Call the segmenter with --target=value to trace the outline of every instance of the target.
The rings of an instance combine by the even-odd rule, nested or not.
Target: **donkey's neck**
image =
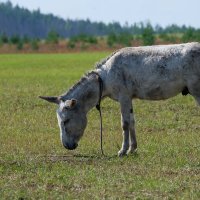
[[[85,77],[83,78],[69,90],[66,96],[67,99],[71,99],[73,98],[77,99],[79,104],[86,113],[98,103],[99,97],[99,85],[98,78],[96,74],[90,73],[92,74],[89,74]]]

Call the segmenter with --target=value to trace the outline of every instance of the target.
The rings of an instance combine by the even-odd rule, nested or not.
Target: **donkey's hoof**
[[[136,149],[134,148],[130,148],[127,153],[128,154],[133,154],[137,153],[137,147]]]
[[[128,155],[127,154],[127,150],[121,150],[118,152],[118,156],[121,157]]]

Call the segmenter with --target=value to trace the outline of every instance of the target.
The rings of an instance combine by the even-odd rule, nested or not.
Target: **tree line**
[[[20,8],[19,6],[13,6],[9,1],[6,3],[0,3],[0,49],[4,44],[15,45],[17,50],[22,50],[25,45],[34,50],[38,50],[41,44],[57,44],[63,40],[66,44],[66,48],[73,49],[79,46],[82,50],[92,45],[96,45],[103,42],[109,47],[113,48],[117,47],[137,45],[151,45],[161,43],[175,43],[196,41],[200,41],[200,29],[196,29],[191,27],[172,25],[164,28],[158,25],[154,27],[149,23],[136,23],[130,26],[126,24],[123,26],[116,22],[105,24],[102,22],[92,22],[89,20],[66,20],[56,17],[51,14],[45,15],[38,10],[32,12],[24,8]]]
[[[74,49],[78,47],[83,50],[94,45],[98,45],[104,43],[104,49],[105,45],[109,48],[119,48],[124,46],[143,45],[165,44],[174,43],[182,43],[196,41],[200,42],[200,31],[191,28],[186,30],[183,34],[176,34],[166,33],[156,34],[154,30],[150,24],[143,30],[143,32],[139,35],[134,35],[130,33],[126,32],[118,33],[112,32],[106,36],[102,37],[83,34],[77,35],[67,39],[63,38],[55,31],[50,31],[45,39],[30,38],[26,36],[21,37],[17,35],[12,35],[14,36],[9,37],[4,33],[0,35],[0,48],[5,45],[11,46],[15,45],[17,50],[22,50],[25,46],[33,50],[38,50],[41,45],[50,45],[55,48],[59,48],[59,43],[65,43],[66,48],[70,49]]]
[[[119,35],[124,33],[134,35],[139,35],[143,34],[145,30],[151,26],[155,34],[166,34],[181,33],[183,34],[190,30],[190,32],[199,32],[200,29],[197,29],[183,25],[184,26],[180,26],[173,24],[163,28],[162,26],[158,25],[154,27],[148,23],[139,22],[141,23],[136,23],[129,25],[127,22],[124,26],[117,22],[113,22],[108,24],[101,22],[91,22],[89,19],[85,20],[75,20],[67,19],[65,20],[59,17],[55,16],[51,14],[42,14],[39,9],[34,11],[29,11],[28,9],[22,8],[17,5],[13,6],[9,1],[5,3],[0,3],[0,35],[4,34],[8,37],[18,36],[21,38],[25,37],[41,39],[47,38],[50,32],[54,31],[62,38],[69,38],[77,36],[83,34],[91,36],[102,36],[109,35],[114,33]]]

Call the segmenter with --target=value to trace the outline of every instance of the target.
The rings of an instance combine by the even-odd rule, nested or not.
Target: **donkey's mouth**
[[[69,144],[67,143],[68,144],[63,143],[63,145],[66,149],[71,150],[73,150],[77,148],[78,146],[78,144],[76,143]]]

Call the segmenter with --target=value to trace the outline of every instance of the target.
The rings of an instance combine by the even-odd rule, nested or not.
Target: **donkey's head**
[[[58,122],[60,129],[60,135],[61,141],[64,147],[70,150],[74,149],[78,146],[78,142],[83,134],[87,124],[86,112],[82,109],[81,110],[81,106],[77,100],[75,99],[64,100],[60,97],[46,97],[40,96],[40,98],[45,100],[49,102],[58,104],[57,115]]]

